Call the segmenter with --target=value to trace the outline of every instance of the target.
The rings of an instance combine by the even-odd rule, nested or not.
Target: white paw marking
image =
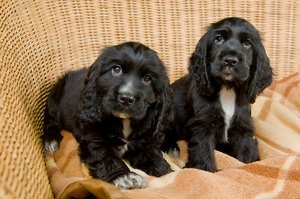
[[[168,152],[168,156],[169,155],[174,158],[179,158],[179,156],[180,152],[175,148],[170,148]]]
[[[234,114],[235,108],[235,103],[236,95],[234,90],[232,89],[222,88],[220,92],[220,101],[222,108],[224,112],[225,132],[224,130],[224,141],[227,142],[228,142],[228,128],[230,127],[231,119]]]
[[[147,183],[145,179],[141,176],[133,172],[130,172],[130,173],[123,175],[117,178],[113,181],[113,184],[117,187],[121,189],[130,189],[141,188],[145,188],[147,185]]]
[[[53,141],[46,141],[44,145],[44,149],[47,151],[54,152],[58,150],[59,150],[59,143],[55,140],[51,140]]]

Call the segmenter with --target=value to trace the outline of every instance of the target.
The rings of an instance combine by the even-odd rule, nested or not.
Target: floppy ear
[[[102,115],[100,106],[101,102],[101,98],[99,94],[98,94],[96,81],[100,74],[101,70],[101,60],[98,58],[92,65],[89,69],[87,76],[85,80],[85,85],[81,95],[79,112],[77,116],[78,122],[82,125],[86,124],[87,123],[93,123],[101,120]]]
[[[157,100],[158,100],[158,102],[156,108],[157,112],[154,119],[157,121],[155,130],[154,135],[163,136],[162,132],[163,132],[169,123],[173,118],[173,114],[172,91],[170,87],[170,85],[168,77],[166,76],[163,81],[163,86],[161,90],[159,91],[160,93]]]
[[[250,71],[250,80],[248,88],[248,92],[247,94],[248,98],[251,103],[254,103],[257,96],[258,95],[267,87],[272,83],[272,78],[273,74],[269,59],[267,56],[265,49],[260,39],[258,39],[258,40],[254,46],[254,50],[253,61]]]
[[[209,53],[209,31],[203,35],[199,41],[194,52],[193,52],[189,62],[189,72],[197,82],[197,86],[203,95],[211,95],[214,91],[212,83],[210,76],[210,72],[208,59]]]

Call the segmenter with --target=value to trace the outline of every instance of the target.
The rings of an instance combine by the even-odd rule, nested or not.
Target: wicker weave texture
[[[246,18],[260,30],[277,79],[300,70],[300,14],[300,1],[250,0],[246,1],[238,0],[223,1],[197,0],[191,1],[175,0],[153,1],[148,0],[112,1],[65,1],[61,0],[55,1],[44,0],[40,1],[13,1],[1,0],[0,5],[0,170],[0,198],[51,198],[52,196],[44,164],[40,139],[45,99],[51,85],[66,71],[90,65],[95,59],[104,46],[113,45],[126,41],[139,41],[149,46],[157,51],[167,67],[170,80],[173,81],[187,72],[187,64],[190,55],[209,24],[224,17],[237,16]]]

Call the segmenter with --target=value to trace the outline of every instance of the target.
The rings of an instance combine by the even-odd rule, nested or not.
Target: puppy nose
[[[136,99],[135,98],[134,96],[127,94],[118,94],[118,101],[122,104],[128,106],[130,106],[134,104]]]
[[[239,60],[238,59],[236,56],[226,56],[223,60],[224,65],[227,66],[232,66],[233,67],[237,65]]]

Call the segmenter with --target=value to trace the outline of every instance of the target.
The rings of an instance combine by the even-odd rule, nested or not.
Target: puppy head
[[[86,79],[85,86],[81,99],[82,109],[79,115],[81,121],[86,122],[100,121],[103,115],[112,115],[117,117],[138,120],[144,118],[147,113],[155,110],[157,117],[165,117],[166,112],[171,110],[169,81],[163,64],[155,52],[149,48],[139,43],[132,42],[128,42],[115,46],[105,48],[99,57],[90,68]]]
[[[247,95],[250,102],[253,102],[258,94],[264,90],[272,81],[272,70],[270,66],[268,57],[262,44],[260,36],[257,30],[246,20],[239,18],[226,18],[216,23],[212,24],[208,30],[198,43],[195,51],[191,56],[189,70],[194,76],[202,88],[203,94],[210,95],[215,92],[220,87],[224,85],[229,87],[236,86],[247,85]]]

